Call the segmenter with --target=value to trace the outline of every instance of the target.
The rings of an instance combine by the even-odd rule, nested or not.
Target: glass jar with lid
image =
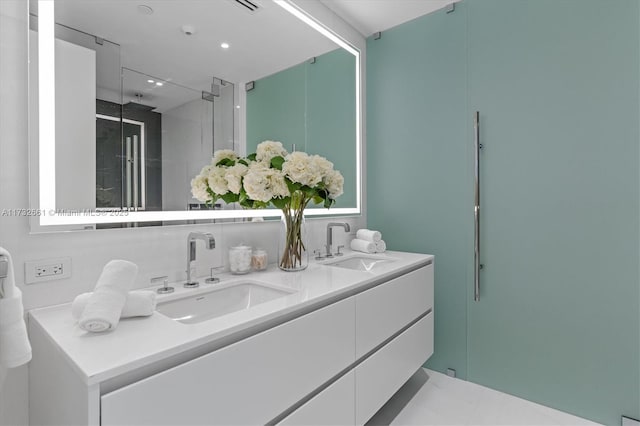
[[[243,245],[240,245],[229,248],[229,266],[231,274],[245,274],[251,271],[252,259],[252,250],[251,246]]]
[[[267,251],[258,248],[253,251],[252,256],[251,262],[252,266],[255,271],[261,271],[266,269],[268,264]]]

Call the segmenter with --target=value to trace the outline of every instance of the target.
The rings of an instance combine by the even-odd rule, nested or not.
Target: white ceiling
[[[214,77],[235,83],[256,80],[337,48],[338,46],[270,0],[251,0],[261,6],[257,12],[250,12],[231,0],[56,0],[56,22],[119,44],[122,66],[147,74],[161,80],[168,81],[199,90],[208,90]],[[154,99],[155,106],[159,106],[164,88],[151,85],[144,79],[139,80],[148,85],[134,90],[145,95],[145,99]],[[187,24],[195,28],[194,35],[185,35],[181,28]],[[138,5],[145,5],[154,10],[152,14],[140,13]],[[225,50],[219,45],[223,42],[230,43],[230,48]],[[97,50],[91,37],[87,43]]]
[[[326,6],[332,10],[363,35],[367,37],[377,32],[386,30],[426,14],[436,11],[449,4],[460,0],[319,0]]]
[[[235,83],[242,83],[267,76],[337,48],[335,44],[290,14],[270,0],[250,0],[259,5],[258,12],[249,12],[233,0],[56,0],[56,21],[78,30],[104,38],[120,45],[121,66],[132,69],[159,79],[196,89],[193,93],[184,92],[183,97],[189,98],[208,88],[215,77]],[[441,8],[455,0],[319,0],[365,36],[382,31]],[[169,91],[166,83],[164,88],[148,83],[143,76],[125,81],[128,92],[143,94],[143,103],[166,108],[185,100]],[[119,93],[120,84],[119,65],[114,72],[109,72],[110,82],[102,76],[102,91]],[[185,35],[181,29],[185,24],[196,28],[193,35]],[[91,37],[81,43],[73,42],[98,50]],[[146,5],[154,11],[150,14],[140,13],[139,5]],[[231,47],[225,50],[219,45],[227,41]],[[36,0],[31,0],[31,9],[35,10]],[[119,55],[117,50],[109,55]]]

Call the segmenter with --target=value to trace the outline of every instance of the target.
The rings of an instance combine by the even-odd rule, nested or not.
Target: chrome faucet
[[[332,252],[331,254],[332,240],[332,228],[335,227],[344,227],[342,228],[346,231],[344,232],[350,232],[350,227],[348,223],[338,223],[330,222],[332,223],[328,223],[327,227],[326,250],[326,257],[329,258],[333,257]]]
[[[189,288],[194,288],[199,286],[198,281],[192,280],[191,275],[191,264],[196,258],[196,240],[203,240],[205,243],[205,248],[210,250],[215,248],[215,240],[212,234],[208,233],[198,232],[192,232],[188,234],[187,249],[187,280],[184,285],[184,287]]]

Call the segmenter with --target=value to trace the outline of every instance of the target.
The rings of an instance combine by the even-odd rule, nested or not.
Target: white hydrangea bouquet
[[[307,255],[302,233],[304,210],[311,201],[329,208],[335,203],[336,198],[343,193],[344,178],[341,173],[333,168],[333,163],[320,156],[298,151],[290,153],[285,150],[281,142],[273,141],[264,141],[258,145],[256,153],[241,158],[233,150],[220,150],[215,152],[211,164],[205,166],[191,182],[192,196],[210,206],[220,198],[227,203],[237,203],[246,208],[265,208],[270,204],[283,211],[283,219],[286,229],[284,246],[281,251],[280,268],[286,270],[300,270],[307,266]]]

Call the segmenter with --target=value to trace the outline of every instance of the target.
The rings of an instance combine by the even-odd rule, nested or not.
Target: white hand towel
[[[384,240],[381,240],[375,243],[376,249],[376,253],[384,253],[386,250],[386,244]]]
[[[104,268],[98,280],[93,293],[87,302],[86,306],[79,320],[79,326],[84,330],[91,332],[101,332],[112,330],[117,326],[124,306],[126,301],[128,291],[132,284],[136,278],[138,267],[133,263],[123,260],[111,260]]]
[[[11,255],[6,249],[0,247],[0,255],[5,256],[8,261],[7,277],[0,280],[3,287],[3,296],[0,300],[0,370],[6,375],[6,369],[17,367],[30,361],[32,353],[31,346],[28,338],[24,316],[22,298],[22,293],[15,285],[15,279],[13,263]]]
[[[4,280],[0,279],[0,285],[2,285],[2,291],[0,293],[4,295],[0,297],[12,298],[14,296],[15,282],[15,278],[12,258],[10,253],[2,247],[0,247],[0,256],[5,256],[8,261],[8,267],[7,276]]]
[[[355,251],[358,251],[366,253],[375,253],[375,251],[376,247],[374,242],[362,240],[360,239],[353,239],[350,244],[351,249]]]
[[[362,240],[374,242],[374,243],[379,241],[383,238],[382,237],[381,233],[378,231],[366,229],[359,229],[356,234],[356,238]]]
[[[148,316],[152,315],[156,308],[156,295],[155,291],[141,290],[139,291],[132,291],[127,294],[126,301],[121,313],[120,318],[124,318],[144,316]],[[79,319],[81,316],[89,300],[93,293],[83,293],[76,297],[72,304],[72,314],[74,318]]]
[[[0,299],[0,368],[5,369],[17,367],[30,361],[32,353],[30,343],[28,339],[26,327],[23,314],[22,293],[15,285],[12,292],[13,297],[5,297]]]

